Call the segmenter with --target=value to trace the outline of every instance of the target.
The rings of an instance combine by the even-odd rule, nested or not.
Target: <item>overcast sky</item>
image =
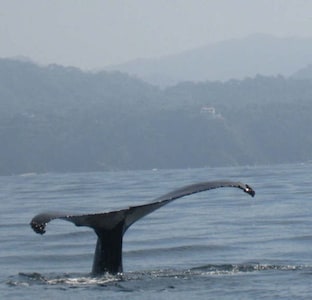
[[[100,69],[109,64],[116,64],[143,57],[156,57],[179,52],[212,43],[233,38],[241,38],[253,33],[266,33],[281,37],[295,36],[304,37],[312,37],[312,0],[127,0],[0,0],[0,57],[26,56],[37,62],[46,64],[51,63],[74,66],[86,69]]]

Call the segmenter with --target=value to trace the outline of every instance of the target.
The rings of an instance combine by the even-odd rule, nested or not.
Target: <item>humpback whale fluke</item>
[[[92,272],[93,275],[100,275],[107,272],[115,274],[123,271],[122,266],[122,243],[123,235],[131,225],[141,218],[176,199],[196,193],[212,189],[224,187],[233,187],[241,189],[253,197],[256,193],[249,185],[238,182],[224,181],[214,181],[210,182],[205,182],[189,185],[173,191],[155,199],[150,203],[142,205],[134,206],[121,210],[94,214],[74,215],[63,213],[54,212],[37,214],[32,220],[30,224],[35,233],[44,234],[47,223],[55,219],[59,219],[71,222],[78,226],[85,226],[93,228],[98,237],[94,257]]]

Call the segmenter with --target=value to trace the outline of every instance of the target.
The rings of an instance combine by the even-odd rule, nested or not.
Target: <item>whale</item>
[[[122,253],[123,236],[130,226],[140,219],[167,204],[177,199],[193,194],[217,188],[230,187],[239,188],[254,198],[256,192],[248,185],[240,182],[226,181],[208,181],[188,185],[172,191],[161,196],[146,204],[134,206],[119,210],[100,213],[88,214],[73,214],[58,212],[45,212],[38,214],[32,218],[30,225],[35,232],[39,234],[44,234],[48,223],[53,220],[58,219],[71,222],[77,226],[86,226],[92,228],[97,236],[97,240],[95,250],[91,275],[98,276],[107,274],[117,274],[123,272]]]

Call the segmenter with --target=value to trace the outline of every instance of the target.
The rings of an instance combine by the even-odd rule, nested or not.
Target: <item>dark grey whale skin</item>
[[[73,215],[66,213],[52,212],[42,213],[35,216],[31,221],[30,225],[35,232],[40,234],[44,234],[47,223],[55,219],[59,219],[71,222],[78,226],[85,226],[90,227],[94,230],[98,237],[95,250],[92,274],[98,276],[106,273],[115,274],[123,272],[122,261],[122,249],[123,235],[132,224],[143,217],[165,205],[179,198],[196,193],[202,192],[208,190],[224,187],[233,187],[241,189],[245,192],[253,197],[256,192],[248,185],[240,182],[224,181],[208,181],[189,185],[175,190],[155,199],[150,203],[142,205],[134,206],[122,210],[93,214]]]

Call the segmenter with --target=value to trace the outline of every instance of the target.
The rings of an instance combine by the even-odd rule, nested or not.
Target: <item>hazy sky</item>
[[[306,0],[127,0],[0,0],[0,57],[25,56],[43,64],[52,63],[75,66],[86,69],[100,69],[106,65],[120,63],[137,58],[159,56],[174,53],[223,40],[234,38],[244,37],[253,33],[265,33],[284,37],[291,36],[312,37],[312,0]]]

